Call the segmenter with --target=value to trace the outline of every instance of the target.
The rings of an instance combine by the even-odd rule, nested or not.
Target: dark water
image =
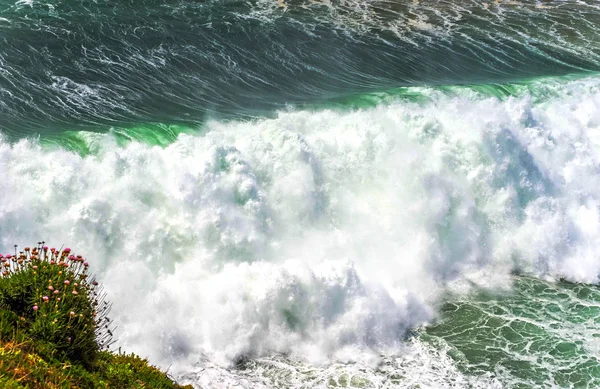
[[[148,122],[196,124],[209,118],[262,116],[291,104],[320,101],[350,94],[410,85],[498,82],[523,78],[600,70],[599,11],[596,1],[577,2],[549,1],[544,2],[428,1],[402,2],[374,1],[247,1],[90,1],[76,0],[47,2],[37,1],[3,1],[0,10],[0,129],[16,138],[36,133],[47,134],[76,129],[104,130],[109,126],[126,126]]]

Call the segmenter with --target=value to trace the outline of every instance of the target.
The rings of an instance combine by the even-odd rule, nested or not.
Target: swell
[[[291,112],[299,110],[314,111],[330,110],[341,113],[361,109],[375,108],[379,105],[386,105],[397,103],[433,104],[442,94],[448,98],[456,97],[471,98],[495,98],[502,101],[528,95],[534,104],[541,104],[551,99],[559,98],[563,92],[566,83],[583,79],[582,75],[573,74],[560,77],[546,77],[527,79],[509,83],[472,84],[462,85],[444,85],[433,87],[405,87],[381,90],[372,92],[351,94],[302,104],[289,105],[284,109],[268,115],[275,117],[286,112]],[[47,148],[60,148],[78,153],[83,156],[90,154],[98,154],[101,150],[115,146],[123,147],[132,142],[140,142],[148,145],[165,147],[176,141],[180,134],[202,135],[219,121],[213,119],[194,125],[184,125],[161,123],[141,123],[136,125],[124,126],[99,127],[86,130],[63,129],[57,133],[43,133],[32,138],[37,140]],[[247,119],[250,123],[262,120],[260,118]],[[232,122],[227,120],[220,123]],[[7,140],[12,138],[7,135]]]
[[[66,129],[96,131],[112,127],[135,127],[148,122],[196,126],[212,119],[235,119],[268,116],[290,104],[299,104],[403,86],[503,82],[524,78],[600,70],[597,18],[599,11],[595,1],[505,2],[434,2],[338,1],[328,2],[280,1],[226,2],[154,1],[121,2],[70,0],[50,3],[34,0],[0,3],[0,129],[14,140],[34,134],[58,134]]]

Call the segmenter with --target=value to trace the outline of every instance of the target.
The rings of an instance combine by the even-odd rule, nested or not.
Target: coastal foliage
[[[163,373],[135,355],[113,354],[107,350],[113,341],[113,326],[108,316],[110,305],[97,281],[90,275],[88,262],[80,255],[74,255],[69,248],[60,249],[50,248],[40,241],[36,247],[26,247],[18,253],[16,245],[14,254],[0,255],[0,388],[175,388],[179,387]]]

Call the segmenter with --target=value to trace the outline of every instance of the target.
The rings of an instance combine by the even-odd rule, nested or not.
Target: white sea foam
[[[0,193],[0,237],[3,250],[44,239],[56,245],[65,243],[87,256],[114,302],[113,317],[118,326],[119,344],[180,375],[198,368],[199,360],[225,367],[242,356],[259,357],[277,352],[317,365],[352,360],[369,367],[381,355],[402,353],[406,331],[431,321],[444,291],[468,289],[468,285],[503,286],[514,269],[542,276],[565,277],[577,281],[598,282],[600,239],[599,219],[600,191],[600,78],[588,79],[543,87],[544,100],[526,94],[501,100],[473,92],[449,95],[433,90],[418,90],[429,97],[429,103],[395,102],[352,112],[308,111],[281,113],[277,119],[242,123],[211,123],[203,136],[182,135],[166,149],[135,143],[120,148],[107,136],[99,140],[99,152],[85,158],[63,150],[46,150],[32,140],[0,144],[0,170],[3,184]]]

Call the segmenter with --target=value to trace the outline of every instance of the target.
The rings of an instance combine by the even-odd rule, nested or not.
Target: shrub
[[[112,342],[112,329],[108,316],[111,307],[104,299],[105,295],[96,281],[88,273],[89,265],[82,256],[72,254],[69,248],[58,250],[44,246],[44,242],[40,242],[33,250],[27,247],[20,253],[15,245],[15,254],[0,255],[0,388],[41,388],[48,389],[71,388],[99,388],[103,389],[122,388],[139,388],[192,389],[191,386],[182,387],[174,383],[168,376],[135,355],[114,354],[106,350]]]
[[[104,299],[105,294],[101,291],[96,280],[88,274],[89,265],[82,256],[72,254],[69,248],[58,250],[44,246],[44,242],[40,242],[32,250],[28,247],[18,254],[15,247],[15,255],[0,255],[0,264],[2,268],[0,279],[0,340],[7,341],[33,340],[46,345],[45,349],[57,358],[75,360],[89,366],[94,362],[100,349],[108,347],[112,341],[112,332],[108,316],[111,307]]]

